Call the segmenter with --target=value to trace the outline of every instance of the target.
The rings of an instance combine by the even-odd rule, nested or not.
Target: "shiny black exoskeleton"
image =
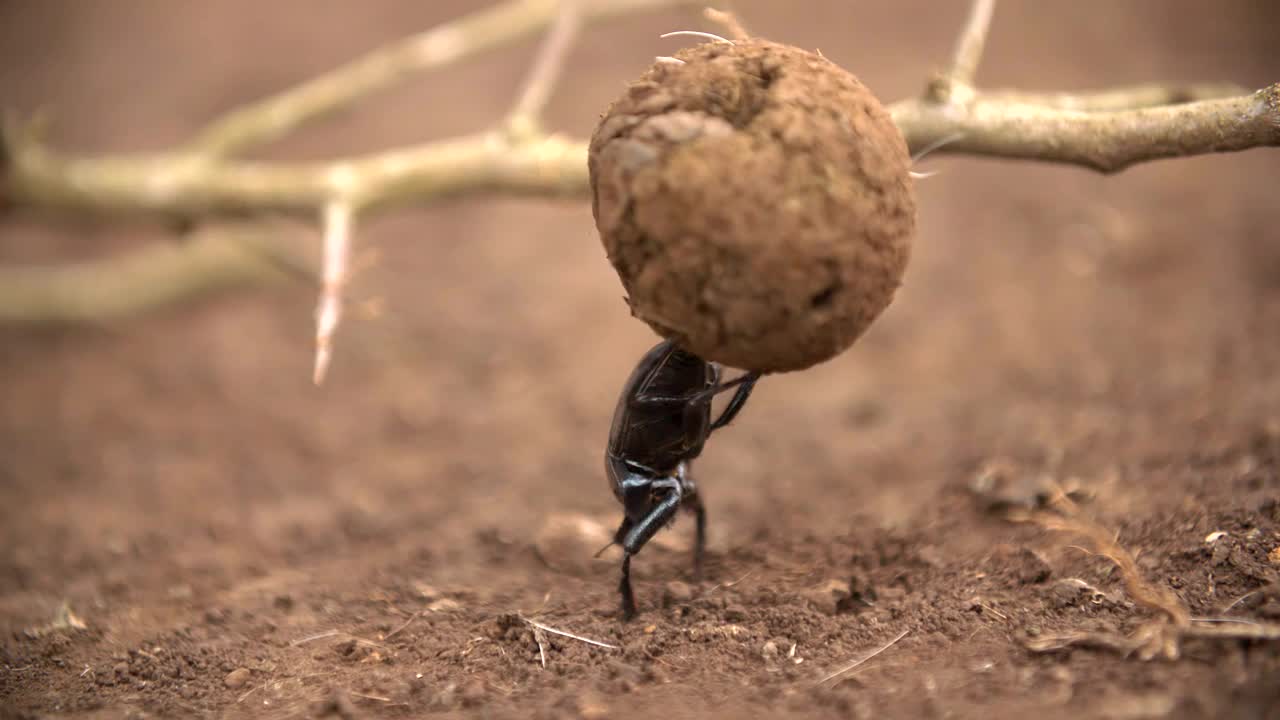
[[[659,530],[671,522],[682,505],[696,514],[695,576],[700,579],[705,541],[706,512],[689,472],[689,463],[700,454],[710,433],[730,423],[745,404],[759,378],[759,373],[748,373],[728,382],[720,383],[721,368],[665,340],[646,353],[624,385],[613,418],[605,460],[606,471],[614,493],[626,512],[613,540],[623,548],[620,589],[623,617],[630,620],[637,613],[630,577],[630,560]],[[712,400],[716,394],[735,388],[736,392],[717,420],[711,421]]]

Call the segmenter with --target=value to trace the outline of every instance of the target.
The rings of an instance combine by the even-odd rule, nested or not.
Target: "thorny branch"
[[[138,213],[203,219],[280,212],[323,219],[327,249],[348,253],[353,219],[379,208],[429,203],[451,195],[486,192],[542,196],[580,196],[587,193],[586,142],[540,132],[536,117],[548,98],[576,30],[584,23],[630,12],[688,3],[692,0],[511,0],[397,42],[298,86],[218,118],[183,147],[155,154],[84,158],[64,156],[45,146],[32,128],[8,125],[0,138],[0,182],[11,204],[56,211]],[[949,68],[932,81],[923,95],[888,106],[913,152],[948,139],[941,152],[1070,164],[1112,174],[1138,162],[1280,145],[1280,82],[1250,94],[1230,85],[1145,86],[1081,94],[981,91],[973,82],[994,11],[994,0],[974,0]],[[523,38],[554,23],[518,101],[502,127],[461,137],[318,163],[268,163],[234,159],[235,154],[282,137],[307,122],[352,105],[370,94],[414,75]],[[323,376],[324,359],[339,313],[346,259],[329,258],[317,323],[317,379]],[[43,317],[52,322],[81,321],[91,314],[87,307],[60,315],[58,302],[45,302]],[[206,259],[172,269],[195,288],[209,272]],[[0,309],[0,320],[17,316],[23,307],[15,303]],[[195,292],[176,292],[152,297],[156,304]],[[106,260],[93,268],[107,274],[117,270]],[[331,226],[335,218],[343,219],[343,233]]]

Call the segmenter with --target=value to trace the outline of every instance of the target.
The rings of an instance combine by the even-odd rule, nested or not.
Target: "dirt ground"
[[[1260,151],[1144,165],[1114,177],[1025,163],[939,158],[925,164],[943,173],[920,184],[920,236],[900,299],[851,352],[807,372],[768,378],[735,424],[715,437],[696,469],[711,514],[708,579],[691,585],[687,518],[636,559],[639,619],[626,625],[617,618],[617,556],[590,557],[619,516],[600,463],[617,389],[654,336],[628,314],[583,202],[469,198],[379,217],[360,231],[360,245],[379,253],[359,277],[327,385],[310,385],[313,291],[298,286],[234,293],[105,328],[0,331],[0,717],[648,717],[1280,717],[1280,642],[1187,640],[1180,659],[1145,661],[1096,648],[1034,653],[1026,643],[1069,630],[1130,632],[1150,619],[1106,559],[1083,551],[1080,538],[993,518],[968,490],[992,466],[1014,481],[1046,477],[1077,489],[1084,513],[1115,532],[1149,582],[1173,590],[1196,617],[1280,622],[1280,154]],[[217,113],[479,5],[472,1],[120,3],[0,3],[0,94],[7,109],[47,111],[57,144],[83,152],[158,149],[181,140]],[[1153,80],[1229,80],[1254,88],[1278,80],[1274,3],[1002,2],[980,78],[986,85],[1068,90]],[[753,31],[824,52],[889,99],[914,94],[951,51],[963,3],[812,1],[803,12],[780,2],[737,3]],[[467,132],[501,118],[534,45],[527,42],[424,77],[270,149],[272,158],[316,158]],[[597,27],[585,38],[549,111],[550,126],[585,138],[603,107],[653,57],[679,46],[657,34],[697,24],[690,12],[666,12]],[[0,221],[0,262],[90,258],[168,235],[148,223],[9,216]],[[896,639],[896,644],[828,683],[816,681]],[[527,619],[617,647],[605,648],[537,630]],[[381,316],[358,310],[380,298]],[[51,626],[74,616],[84,629]]]

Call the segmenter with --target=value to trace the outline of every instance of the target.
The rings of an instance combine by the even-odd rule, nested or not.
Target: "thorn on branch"
[[[342,199],[332,201],[325,206],[322,222],[324,254],[322,288],[316,316],[316,348],[313,381],[316,385],[322,384],[331,360],[333,337],[341,317],[343,293],[348,275],[351,239],[354,212],[348,200]]]

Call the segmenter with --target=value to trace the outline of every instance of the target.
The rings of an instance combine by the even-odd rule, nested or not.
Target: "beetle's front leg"
[[[709,433],[726,426],[732,422],[745,404],[752,392],[756,383],[760,377],[759,373],[751,372],[738,379],[741,383],[734,395],[719,417],[710,426]]]
[[[621,567],[621,578],[619,588],[621,599],[622,612],[624,620],[631,620],[637,613],[637,609],[632,586],[630,579],[630,568],[631,554],[624,552]]]
[[[691,396],[684,408],[684,423],[686,442],[691,445],[703,441],[712,432],[725,426],[733,420],[745,404],[760,377],[760,373],[750,372],[724,383],[718,383]],[[703,418],[704,406],[712,401],[714,396],[736,387],[737,390],[720,416],[707,427]]]
[[[679,508],[682,498],[682,489],[678,480],[671,478],[652,482],[653,488],[669,487],[670,491],[663,500],[651,508],[647,514],[628,526],[630,520],[625,520],[617,533],[622,536],[623,556],[619,589],[622,599],[622,612],[625,620],[631,620],[637,613],[630,577],[630,561],[656,533],[660,529],[670,522]]]

